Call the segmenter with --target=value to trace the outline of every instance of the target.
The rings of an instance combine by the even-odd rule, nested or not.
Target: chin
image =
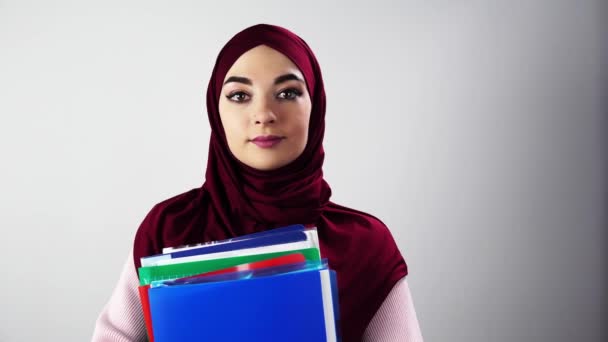
[[[285,165],[287,165],[282,163],[264,164],[259,164],[259,163],[255,165],[248,165],[256,169],[263,171],[269,171],[277,169]]]
[[[288,164],[289,163],[282,160],[268,160],[260,161],[259,159],[254,162],[247,162],[246,164],[249,166],[258,170],[265,171],[269,171],[277,169]]]

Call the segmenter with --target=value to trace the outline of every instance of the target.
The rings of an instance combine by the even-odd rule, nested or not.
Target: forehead
[[[276,76],[287,73],[292,73],[303,79],[303,75],[293,61],[280,52],[265,45],[259,45],[245,52],[236,60],[227,73],[224,80],[231,76],[241,76],[250,78],[254,80],[274,79]]]

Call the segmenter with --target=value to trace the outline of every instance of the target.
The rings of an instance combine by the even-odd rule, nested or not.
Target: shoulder
[[[139,230],[144,230],[149,229],[150,224],[154,223],[156,224],[161,222],[169,215],[181,212],[197,205],[199,198],[200,188],[195,188],[163,200],[152,207],[144,218],[140,226]]]
[[[200,192],[200,188],[196,188],[190,190],[171,197],[164,200],[154,205],[146,216],[143,222],[147,221],[157,219],[168,213],[180,211],[196,204],[199,197]]]
[[[325,242],[324,251],[332,267],[337,273],[341,294],[354,296],[352,303],[357,303],[344,310],[361,311],[358,324],[363,327],[367,325],[386,297],[398,280],[404,278],[408,272],[407,265],[387,225],[375,216],[362,211],[330,203],[323,213],[324,226],[319,231],[321,241]]]
[[[162,249],[167,243],[172,244],[179,244],[183,225],[189,225],[192,219],[200,212],[200,199],[201,189],[197,188],[176,195],[162,201],[154,205],[145,216],[138,228],[135,234],[133,244],[133,253],[136,269],[140,266],[140,257],[161,253]]]
[[[200,188],[195,188],[163,200],[154,205],[144,217],[137,230],[135,237],[136,244],[142,240],[154,240],[168,223],[173,222],[180,216],[190,216],[192,212],[196,210],[200,201]]]
[[[384,254],[389,251],[394,255],[399,255],[399,249],[390,230],[382,220],[371,214],[358,210],[339,205],[332,202],[324,212],[324,216],[326,220],[326,224],[332,226],[332,231],[340,236],[335,237],[349,242],[349,247],[354,248],[365,246],[366,251],[373,255]]]
[[[349,233],[358,233],[368,237],[374,237],[386,238],[392,235],[386,224],[377,217],[369,213],[341,205],[331,202],[324,214],[334,223],[338,225],[343,226],[351,232]]]

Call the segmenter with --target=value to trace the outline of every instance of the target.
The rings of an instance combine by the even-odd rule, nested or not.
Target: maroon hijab
[[[210,142],[205,182],[202,186],[164,201],[154,206],[139,227],[134,240],[134,260],[136,269],[141,266],[139,258],[163,252],[161,248],[224,239],[291,224],[314,224],[318,229],[322,257],[328,258],[329,266],[337,272],[338,280],[342,338],[344,342],[360,341],[367,325],[397,281],[407,275],[407,266],[387,227],[378,219],[368,214],[330,203],[331,190],[322,173],[324,154],[322,143],[324,134],[326,102],[321,70],[313,53],[305,41],[285,28],[260,23],[237,33],[220,51],[207,89],[207,110],[212,132]],[[223,81],[232,64],[245,52],[262,43],[289,57],[303,74],[312,102],[308,143],[303,153],[289,164],[273,171],[259,171],[239,162],[229,151],[218,111],[218,102]]]

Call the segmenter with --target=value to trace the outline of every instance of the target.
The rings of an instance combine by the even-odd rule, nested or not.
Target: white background
[[[77,2],[0,0],[0,324],[0,341],[89,341],[96,317],[112,291],[141,220],[155,203],[203,184],[209,132],[204,101],[207,83],[216,57],[223,44],[242,28],[259,23],[277,24],[296,32],[309,43],[321,64],[328,96],[325,175],[333,190],[335,202],[375,214],[389,226],[410,268],[409,280],[421,327],[427,341],[605,341],[607,306],[608,141],[607,6],[599,1],[375,1],[371,2],[295,1],[203,1]]]

